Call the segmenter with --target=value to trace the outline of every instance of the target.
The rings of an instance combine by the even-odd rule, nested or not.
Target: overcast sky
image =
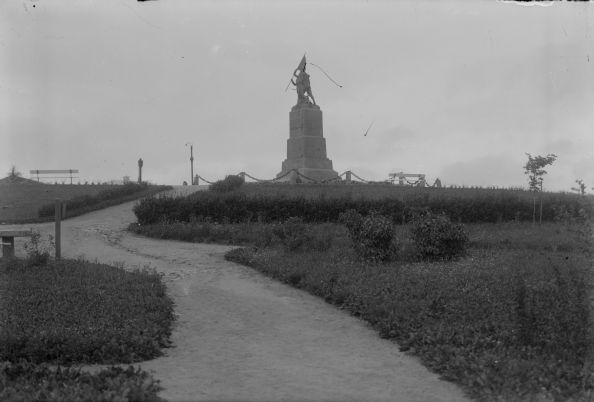
[[[594,188],[594,10],[589,3],[554,3],[546,7],[492,1],[310,2],[266,1],[238,2],[183,0],[132,1],[128,0],[2,0],[0,10],[0,177],[14,165],[28,178],[30,169],[79,169],[82,181],[136,178],[138,157],[144,160],[143,178],[156,183],[179,184],[190,177],[188,141],[194,143],[195,171],[209,180],[244,171],[262,179],[274,178],[286,156],[290,109],[296,102],[296,92],[284,89],[305,51],[309,62],[320,66],[344,88],[337,88],[319,69],[309,65],[313,93],[322,110],[328,154],[339,174],[348,169],[368,180],[385,180],[390,172],[425,173],[430,182],[439,177],[444,184],[526,186],[523,168],[527,151],[533,155],[555,153],[559,157],[544,180],[548,190],[569,190],[579,177]],[[373,121],[368,136],[363,135]]]

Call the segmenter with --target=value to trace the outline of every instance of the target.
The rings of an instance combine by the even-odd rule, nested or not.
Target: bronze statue
[[[306,73],[306,60],[304,55],[299,65],[295,70],[293,74],[295,80],[291,79],[291,83],[296,87],[298,98],[298,104],[307,103],[316,105],[316,103],[312,92],[309,78],[309,74]],[[311,98],[311,101],[308,99]]]

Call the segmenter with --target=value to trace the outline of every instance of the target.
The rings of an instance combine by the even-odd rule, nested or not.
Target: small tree
[[[577,183],[578,187],[572,187],[571,190],[576,192],[582,196],[586,194],[586,184],[582,181],[584,180],[580,179],[575,181]]]
[[[11,169],[8,174],[9,176],[14,178],[17,177],[21,177],[22,175],[22,173],[18,171],[17,170],[16,166],[12,165]]]
[[[536,192],[542,192],[543,176],[547,173],[543,168],[551,164],[556,160],[557,156],[553,154],[549,154],[546,156],[538,156],[532,157],[530,153],[525,153],[528,157],[528,162],[524,165],[525,173],[529,178],[529,184],[530,190],[534,192],[535,194],[533,198],[533,225],[536,220]],[[540,217],[539,222],[542,223],[542,194],[540,195]]]

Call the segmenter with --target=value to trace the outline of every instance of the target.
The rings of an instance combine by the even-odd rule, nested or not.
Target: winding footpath
[[[136,220],[132,212],[133,203],[127,203],[67,220],[62,223],[62,255],[67,258],[82,258],[116,265],[123,264],[126,268],[151,267],[164,274],[169,293],[176,303],[177,320],[172,337],[174,347],[165,350],[165,356],[139,364],[142,368],[151,372],[165,388],[159,396],[172,401],[456,401],[468,399],[455,384],[441,380],[422,366],[417,359],[400,352],[394,343],[382,339],[363,322],[311,295],[272,280],[251,269],[226,261],[223,255],[232,247],[147,239],[125,231],[128,224]],[[30,225],[9,225],[2,228],[33,228],[41,233],[43,238],[53,233],[53,223]],[[23,255],[23,240],[17,239],[17,255]],[[192,190],[186,187],[173,190],[179,192]]]

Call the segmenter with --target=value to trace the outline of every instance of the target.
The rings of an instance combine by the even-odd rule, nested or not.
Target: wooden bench
[[[0,230],[0,234],[2,247],[2,254],[3,258],[14,258],[14,237],[29,237],[33,234],[31,230]]]

